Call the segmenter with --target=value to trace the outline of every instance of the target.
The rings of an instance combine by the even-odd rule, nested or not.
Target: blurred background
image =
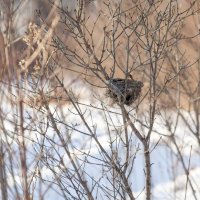
[[[55,1],[47,0],[8,0],[0,0],[0,86],[1,90],[0,123],[0,178],[1,192],[0,196],[1,200],[14,199],[91,199],[167,199],[171,200],[180,199],[200,199],[200,188],[198,183],[200,179],[200,159],[199,155],[200,137],[200,72],[199,1],[185,0],[156,0],[152,1],[144,0],[59,0]],[[128,106],[109,98],[108,91],[111,86],[109,81],[115,78],[129,80],[131,76],[133,80],[141,81],[144,85],[138,99],[132,105]]]

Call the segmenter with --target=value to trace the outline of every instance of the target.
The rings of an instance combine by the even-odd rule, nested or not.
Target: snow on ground
[[[195,199],[193,195],[192,191],[187,180],[187,176],[185,175],[179,175],[172,181],[168,181],[167,183],[156,185],[158,186],[154,187],[153,194],[154,192],[154,200],[158,200],[163,199],[170,200],[174,199],[181,200],[186,198],[187,199],[191,200]],[[189,176],[189,177],[192,181],[194,184],[194,190],[196,191],[197,199],[200,199],[200,190],[199,186],[200,174],[200,167],[198,167],[196,168],[191,170]]]
[[[195,199],[193,195],[193,193],[190,187],[189,188],[189,184],[187,181],[187,177],[184,175],[178,175],[174,180],[166,182],[166,183],[157,184],[153,189],[153,199],[156,200],[181,200],[186,199],[190,200],[194,200]],[[198,166],[198,168],[191,170],[190,173],[189,177],[193,179],[194,187],[196,194],[197,199],[200,199],[200,191],[199,187],[200,173],[200,169]],[[145,198],[145,192],[141,192],[143,193],[137,193],[134,195],[138,196],[137,200],[144,200]],[[187,186],[187,190],[186,188]]]
[[[184,162],[187,168],[191,169],[189,176],[196,190],[196,194],[200,199],[200,190],[199,186],[200,176],[200,165],[199,148],[195,138],[184,122],[181,118],[177,120],[177,113],[174,111],[169,111],[168,116],[162,117],[167,113],[163,111],[157,116],[151,141],[152,151],[151,155],[152,169],[153,200],[164,199],[168,200],[179,199],[184,199],[185,194],[188,200],[194,199],[191,189],[186,179],[185,173],[175,146],[170,139],[169,135],[171,134],[166,125],[166,119],[170,120],[171,126],[176,136],[177,143],[180,147]],[[117,130],[123,130],[121,112],[117,106],[109,107],[107,104],[101,105],[100,101],[90,101],[91,98],[94,98],[86,87],[82,87],[81,81],[70,88],[75,92],[79,92],[79,96],[85,96],[80,100],[79,108],[84,114],[86,120],[89,126],[97,135],[100,142],[109,154],[110,148],[108,129],[107,123],[109,124],[111,136],[113,139],[117,138],[116,133]],[[94,140],[90,140],[86,134],[90,134],[77,112],[71,104],[59,105],[54,102],[50,107],[55,118],[60,120],[66,124],[58,123],[58,127],[61,132],[66,135],[70,134],[72,143],[72,149],[75,155],[84,158],[85,153],[100,159],[99,149]],[[143,190],[145,182],[144,171],[144,162],[142,150],[140,150],[137,155],[130,180],[134,191],[139,200],[145,199],[145,195]],[[40,125],[41,130],[45,130],[45,124],[47,119],[47,115],[41,112],[35,111],[27,107],[25,114],[27,127],[36,127]],[[38,150],[39,143],[41,136],[41,131],[35,132],[29,130],[27,133],[29,137],[28,144],[30,155],[27,155],[29,165],[34,159],[34,155]],[[4,125],[9,132],[14,132],[15,127],[8,120],[15,117],[16,110],[2,103],[5,111],[7,108],[7,114],[5,118]],[[95,180],[101,178],[101,167],[86,165],[85,168]],[[53,138],[54,141],[60,143],[54,131],[50,128],[46,133],[49,138]],[[192,118],[195,113],[189,113],[181,111],[183,115],[192,126]],[[47,179],[51,179],[51,171],[43,166],[42,173]],[[61,156],[66,164],[70,166],[70,162],[67,156],[63,150],[59,150]],[[133,135],[132,142],[133,150],[135,150],[139,142]],[[136,125],[141,132],[146,132],[145,128],[140,126],[136,121]],[[44,144],[51,149],[51,141],[49,140]],[[145,123],[145,116],[141,115],[137,117]],[[56,198],[56,194],[51,191],[50,199]],[[106,185],[107,183],[105,178],[102,178],[101,183]],[[90,162],[96,162],[97,159],[93,160],[90,156]],[[96,105],[100,109],[93,109]],[[106,109],[113,111],[108,113]],[[129,134],[131,134],[131,130],[128,128]],[[186,182],[187,184],[187,193],[185,193],[186,189]],[[131,114],[136,115],[133,110]],[[119,156],[123,157],[123,152]],[[34,165],[29,168],[34,169]],[[59,173],[59,168],[55,168]],[[100,98],[99,99],[103,98],[103,94]],[[122,138],[125,136],[122,134]]]

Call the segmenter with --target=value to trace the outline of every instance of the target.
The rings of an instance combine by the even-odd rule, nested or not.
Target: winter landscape
[[[0,200],[37,200],[54,199],[61,200],[65,199],[112,200],[196,200],[200,199],[200,46],[200,2],[189,0],[54,0],[32,1],[20,0],[8,1],[0,0],[0,96],[1,100],[0,113]]]

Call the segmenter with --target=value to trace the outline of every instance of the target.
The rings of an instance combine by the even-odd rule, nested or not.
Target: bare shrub
[[[16,78],[12,79],[2,77],[7,74],[2,69],[1,84],[1,141],[0,148],[1,158],[0,162],[1,196],[3,200],[11,198],[18,199],[44,199],[54,194],[64,199],[131,199],[144,198],[148,200],[153,199],[156,195],[153,188],[155,175],[153,153],[159,151],[156,149],[164,144],[165,148],[172,148],[170,152],[177,155],[177,159],[187,178],[185,190],[185,199],[190,188],[193,199],[198,199],[195,182],[190,176],[190,163],[192,148],[189,157],[189,165],[185,164],[184,155],[178,142],[180,136],[178,130],[179,118],[183,121],[189,132],[199,144],[199,74],[191,78],[199,69],[198,64],[199,58],[196,51],[191,60],[186,49],[188,41],[195,41],[199,35],[198,31],[187,36],[183,34],[187,26],[186,22],[198,14],[198,3],[194,1],[182,7],[177,0],[163,1],[130,1],[86,1],[80,0],[69,5],[64,1],[48,1],[49,12],[37,9],[37,22],[29,23],[26,33],[20,41],[23,47],[21,58],[17,57],[13,62]],[[9,68],[12,55],[17,56],[17,51],[10,55],[3,39],[4,55],[5,61],[2,65]],[[114,100],[116,105],[110,106],[105,97],[106,90]],[[188,109],[188,115],[194,126],[188,123],[188,116],[183,113],[183,107]],[[157,126],[160,119],[165,127],[161,130]],[[174,121],[169,114],[172,109],[176,117]],[[140,191],[136,192],[137,183],[140,182]],[[182,101],[183,97],[188,97],[189,101]],[[138,173],[140,175],[139,180],[135,180]],[[3,36],[9,38],[8,32]],[[157,172],[161,173],[160,169],[156,168]],[[143,160],[138,167],[139,160]]]

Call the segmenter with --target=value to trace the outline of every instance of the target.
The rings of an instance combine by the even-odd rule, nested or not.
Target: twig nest
[[[143,88],[143,83],[140,81],[139,81],[128,79],[115,78],[113,79],[108,80],[108,84],[109,86],[107,91],[107,95],[115,101],[113,102],[123,103],[126,105],[130,105],[137,99],[141,92],[142,86]]]

